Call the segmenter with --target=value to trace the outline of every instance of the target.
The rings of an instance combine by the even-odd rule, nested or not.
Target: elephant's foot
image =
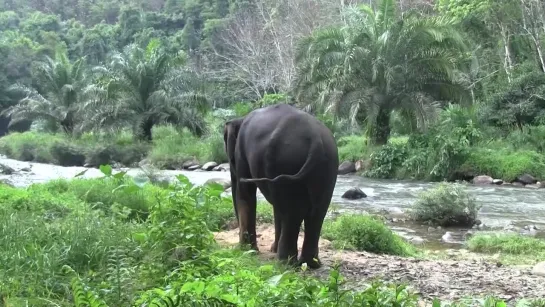
[[[317,269],[321,267],[322,265],[322,264],[318,257],[305,257],[301,256],[298,262],[299,265],[301,265],[304,263],[306,263],[307,267],[311,269]]]
[[[256,234],[251,235],[247,232],[245,232],[240,234],[239,243],[241,246],[245,246],[249,245],[250,249],[255,251],[258,252],[259,252],[259,247],[258,249]]]

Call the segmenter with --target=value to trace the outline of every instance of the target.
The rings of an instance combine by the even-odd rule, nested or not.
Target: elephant
[[[252,250],[258,251],[256,232],[256,193],[258,188],[273,207],[275,232],[275,239],[269,251],[277,254],[277,259],[292,264],[306,263],[309,268],[319,268],[322,264],[318,257],[318,243],[324,220],[331,201],[336,183],[339,163],[338,150],[333,134],[325,125],[313,116],[288,104],[277,104],[253,110],[245,116],[229,120],[224,124],[224,148],[229,159],[234,210],[239,226],[239,243],[243,245],[249,244]],[[301,225],[304,220],[304,239],[299,260],[297,243]]]

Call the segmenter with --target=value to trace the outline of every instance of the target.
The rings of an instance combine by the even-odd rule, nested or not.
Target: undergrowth
[[[327,278],[321,279],[307,271],[306,265],[296,270],[273,261],[261,261],[253,252],[238,248],[224,249],[217,245],[212,234],[233,219],[231,198],[222,196],[223,188],[219,183],[195,187],[185,176],[178,176],[175,183],[157,185],[145,177],[130,178],[122,172],[115,173],[110,166],[102,165],[100,169],[105,177],[94,179],[57,180],[43,184],[35,184],[23,189],[0,185],[0,301],[7,306],[257,306],[417,306],[419,298],[412,290],[404,285],[369,280],[356,288],[344,279],[338,266],[331,269]],[[326,223],[326,234],[351,243],[357,248],[399,254],[410,254],[409,248],[380,222],[369,217],[345,217],[330,224]],[[272,222],[271,205],[260,202],[257,216],[265,222]],[[496,300],[491,299],[482,306],[498,306]],[[434,306],[442,306],[438,300]]]
[[[405,256],[415,255],[416,250],[413,246],[391,230],[378,217],[367,215],[351,214],[353,215],[342,215],[333,221],[327,220],[324,224],[322,235],[324,238],[330,240],[335,248],[363,251],[379,254],[387,254]]]

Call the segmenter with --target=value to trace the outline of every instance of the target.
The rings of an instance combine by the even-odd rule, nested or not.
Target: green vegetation
[[[459,184],[451,184],[443,182],[434,188],[421,192],[418,199],[413,205],[411,212],[412,217],[417,221],[431,224],[437,226],[462,226],[471,227],[476,223],[478,211],[480,207],[473,196],[468,193],[463,185]]]
[[[405,256],[415,255],[415,248],[408,243],[402,238],[393,232],[377,217],[362,215],[342,215],[332,222],[328,221],[325,222],[322,236],[326,239],[330,240],[335,248],[346,249],[351,249],[361,251],[366,251],[378,254],[387,254]]]
[[[466,242],[467,248],[471,251],[479,253],[491,255],[493,257],[497,257],[501,263],[508,265],[525,265],[523,264],[533,265],[543,260],[545,256],[545,240],[542,239],[516,233],[505,233],[484,232],[477,233]]]
[[[545,253],[545,242],[544,240],[518,234],[500,233],[479,233],[468,240],[467,245],[470,250],[483,253],[506,253],[515,255],[534,254],[538,253],[542,254]]]
[[[162,1],[147,3],[130,0],[83,2],[79,0],[56,1],[46,5],[39,1],[14,1],[0,3],[0,54],[6,59],[0,65],[0,134],[12,133],[0,142],[0,153],[18,159],[68,165],[119,163],[130,167],[144,160],[160,168],[179,168],[187,161],[226,161],[222,143],[222,127],[226,120],[274,103],[291,103],[312,113],[332,130],[338,142],[340,158],[344,161],[364,161],[363,175],[382,179],[469,180],[477,175],[487,175],[509,182],[526,173],[545,181],[545,151],[542,140],[545,136],[545,31],[542,6],[535,1],[476,1],[437,0],[434,7],[409,4],[400,5],[396,0],[378,0],[369,5],[351,5],[321,0],[271,1],[222,0]],[[31,129],[31,133],[19,134],[13,132]]]
[[[220,196],[222,189],[219,185],[192,186],[185,176],[179,176],[177,182],[169,185],[157,185],[144,176],[131,179],[122,173],[113,173],[111,167],[102,165],[100,169],[105,176],[97,179],[57,180],[20,189],[0,185],[1,252],[0,279],[1,298],[4,306],[130,306],[134,305],[183,306],[187,304],[217,304],[221,306],[297,306],[302,305],[339,306],[364,306],[380,300],[380,306],[399,304],[416,307],[419,298],[403,286],[374,281],[359,290],[344,290],[346,282],[335,267],[326,280],[307,274],[304,266],[302,272],[294,271],[277,263],[260,261],[254,254],[237,249],[220,248],[215,242],[212,233],[223,227],[233,217],[231,200]],[[351,226],[339,240],[351,241],[359,250],[407,254],[412,250],[379,221],[365,216],[347,216],[329,224],[326,231],[331,237],[341,234],[339,227]],[[270,205],[260,203],[258,215],[264,222],[272,223]],[[488,299],[484,306],[493,306],[495,299]]]
[[[342,161],[363,161],[362,175],[374,178],[433,180],[469,180],[479,174],[511,182],[525,173],[545,181],[545,8],[540,0],[436,0],[432,6],[413,1],[379,0],[353,6],[346,1],[304,0],[217,0],[97,1],[69,0],[33,1],[11,0],[0,3],[0,153],[16,159],[71,166],[92,165],[151,165],[163,169],[179,169],[187,161],[226,163],[222,133],[224,121],[274,103],[291,103],[315,115],[333,131]],[[337,286],[339,276],[334,270],[327,284],[258,261],[251,255],[216,248],[211,232],[227,228],[233,221],[231,201],[219,197],[219,189],[191,188],[182,176],[178,185],[144,183],[144,179],[129,180],[101,166],[108,178],[93,180],[56,181],[23,189],[0,187],[1,244],[0,293],[3,305],[86,305],[85,300],[97,300],[89,305],[100,306],[102,301],[111,306],[141,305],[176,295],[182,300],[220,300],[246,306],[306,305],[341,306],[377,301],[414,306],[416,297],[396,296],[396,288],[373,287],[359,292],[341,292]],[[338,247],[400,255],[413,255],[414,248],[372,217],[346,216],[325,224],[323,233]],[[459,185],[443,185],[422,194],[413,211],[416,220],[437,225],[474,225],[478,207]],[[511,251],[524,250],[526,239],[476,238],[470,242],[472,249],[487,252],[502,244]],[[259,220],[272,223],[271,206],[259,204]]]

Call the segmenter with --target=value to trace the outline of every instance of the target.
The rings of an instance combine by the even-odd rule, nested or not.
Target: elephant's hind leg
[[[273,207],[273,211],[275,228],[275,237],[274,241],[271,246],[270,251],[273,253],[277,253],[278,249],[278,246],[282,229],[282,219],[281,221],[279,210],[277,210],[274,205]]]
[[[298,263],[306,263],[308,267],[313,269],[321,267],[321,263],[318,256],[319,252],[319,240],[322,227],[325,216],[327,213],[327,206],[322,205],[322,206],[311,208],[308,213],[304,220],[305,231],[303,244],[300,258]]]
[[[281,261],[286,261],[290,264],[294,264],[297,263],[298,250],[297,246],[297,242],[300,229],[303,219],[303,215],[296,212],[291,212],[287,213],[282,211],[279,216],[280,220],[281,233],[279,237],[277,258]]]

